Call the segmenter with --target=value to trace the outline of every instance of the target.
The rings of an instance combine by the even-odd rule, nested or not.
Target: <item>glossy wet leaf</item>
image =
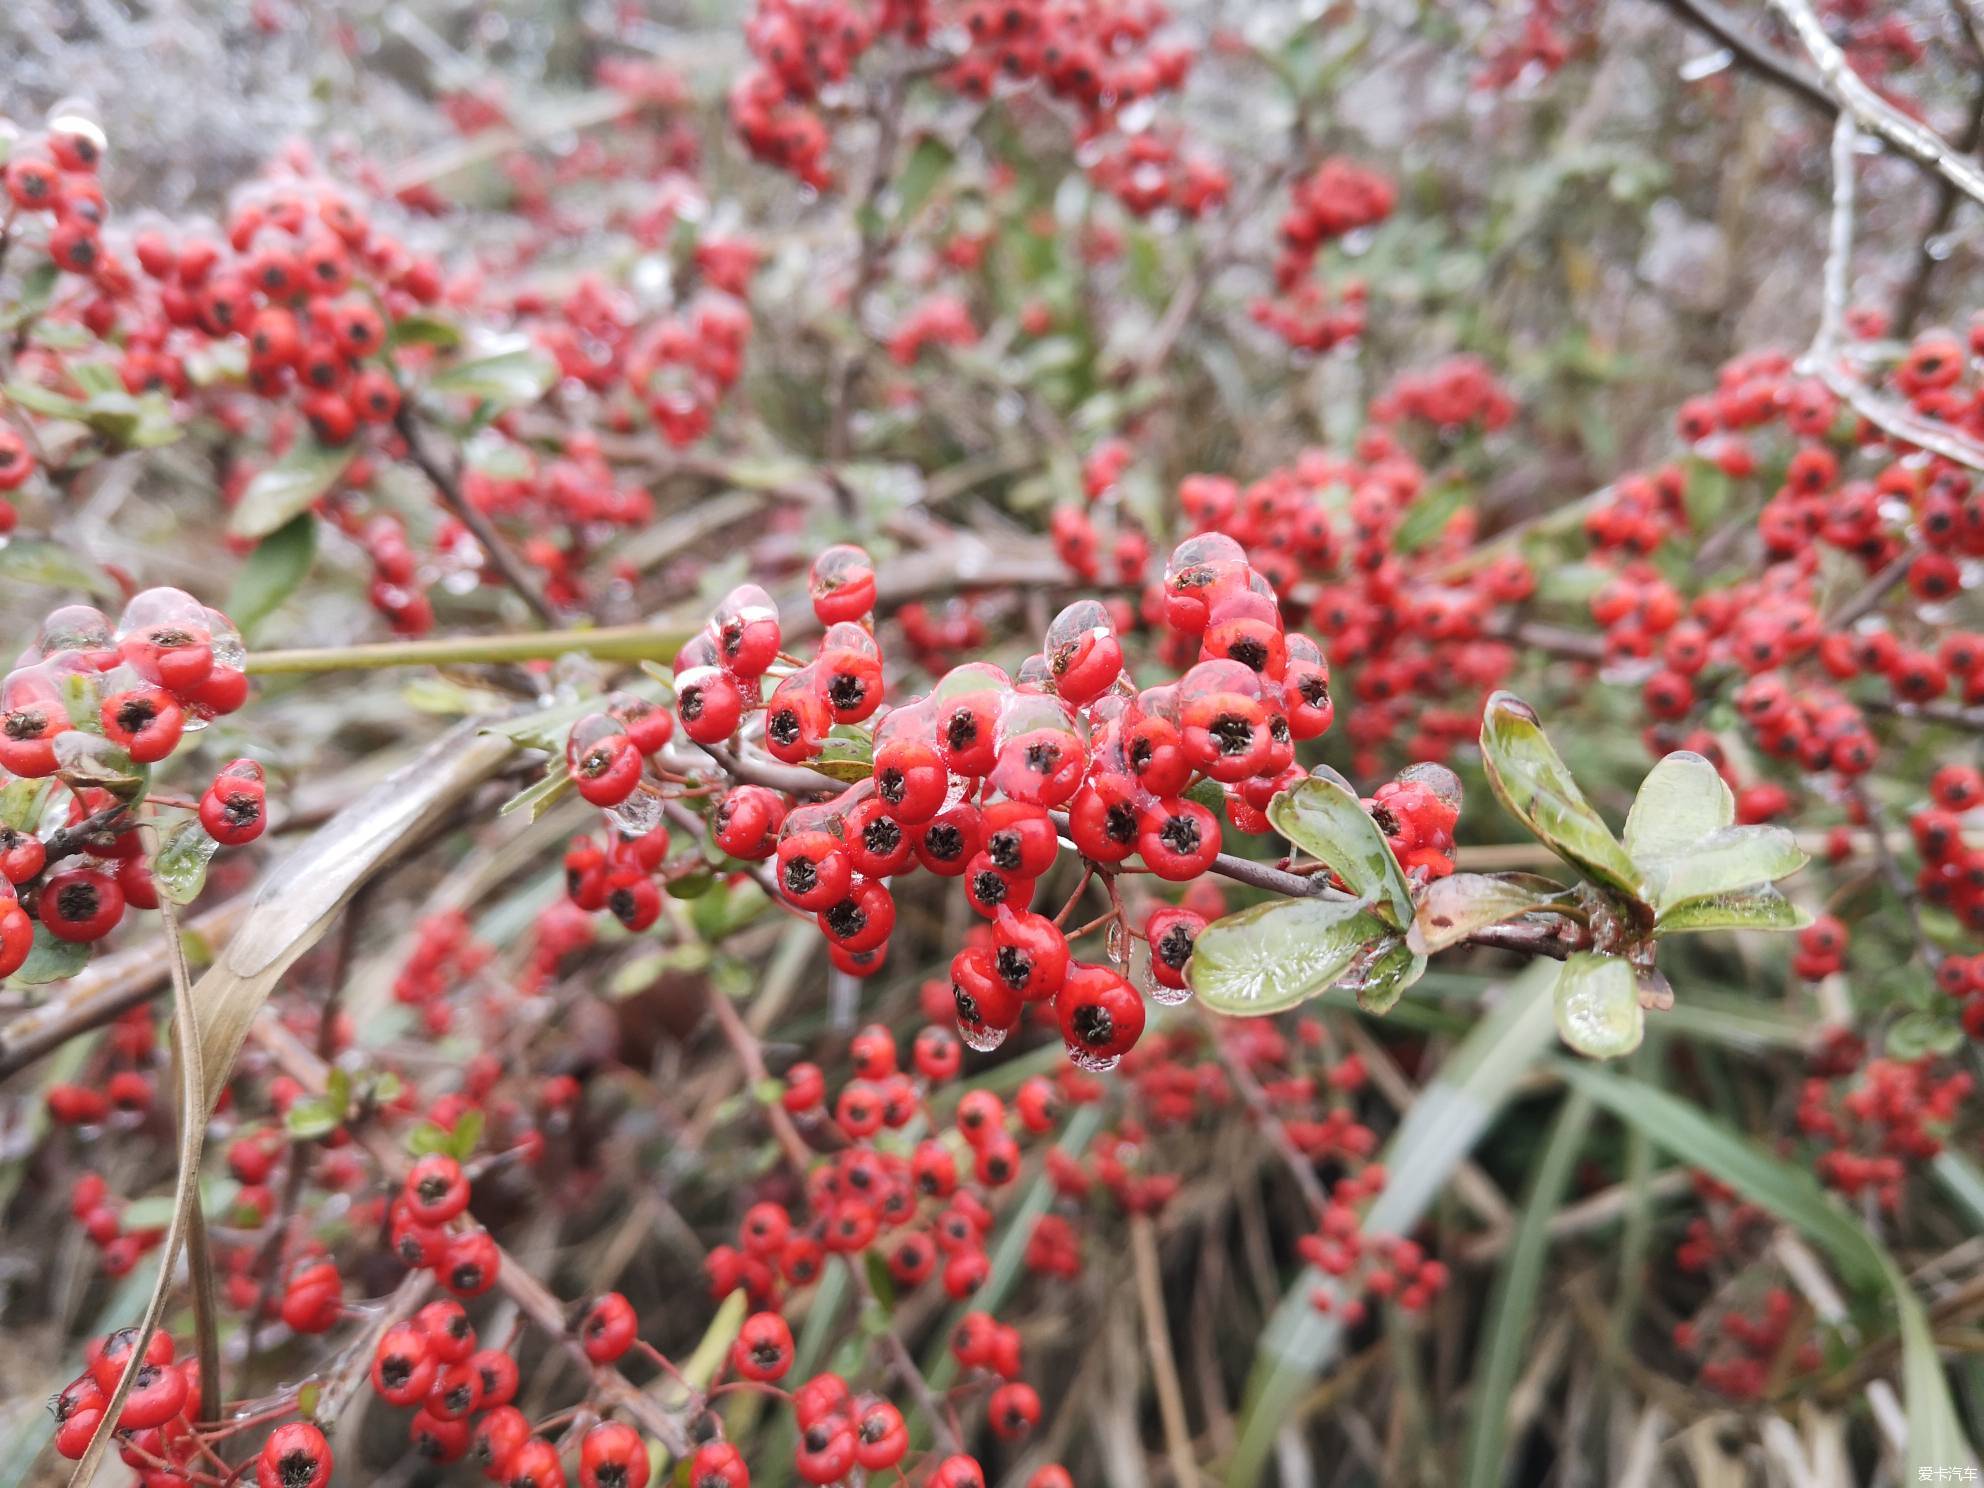
[[[1362,949],[1339,981],[1354,992],[1360,1008],[1373,1015],[1382,1015],[1390,1011],[1405,991],[1420,979],[1426,969],[1426,958],[1411,949],[1405,936],[1393,933]]]
[[[1498,799],[1545,845],[1592,877],[1624,893],[1637,896],[1638,874],[1631,858],[1587,800],[1545,734],[1532,708],[1512,693],[1495,692],[1484,709],[1480,738],[1484,767]]]
[[[49,794],[55,784],[49,779],[8,778],[0,787],[0,825],[20,831],[34,830],[41,820]]]
[[[160,893],[180,905],[188,904],[198,897],[204,887],[209,866],[220,845],[205,829],[197,816],[189,814],[181,818],[163,838],[151,864],[153,882]]]
[[[1227,916],[1200,931],[1186,972],[1189,984],[1208,1009],[1232,1015],[1257,1016],[1289,1009],[1333,984],[1363,949],[1392,933],[1387,923],[1352,900],[1281,899]]]
[[[1537,875],[1456,873],[1431,882],[1422,893],[1408,935],[1408,943],[1422,956],[1448,947],[1489,926],[1511,922],[1570,893],[1559,883]]]
[[[1692,751],[1674,751],[1660,760],[1642,781],[1625,824],[1623,844],[1637,863],[1687,850],[1702,839],[1735,824],[1735,801],[1725,781],[1706,757]]]
[[[1719,930],[1745,929],[1775,931],[1797,930],[1812,922],[1810,915],[1789,901],[1778,889],[1768,884],[1690,900],[1663,914],[1656,925],[1656,936]]]
[[[1302,780],[1270,801],[1267,814],[1275,830],[1296,846],[1325,863],[1356,897],[1372,899],[1374,911],[1402,930],[1413,922],[1412,891],[1381,830],[1346,783],[1318,774]]]
[[[325,446],[310,437],[301,437],[281,459],[259,471],[250,481],[229,521],[229,534],[240,538],[265,538],[306,511],[340,479],[356,453],[355,445]]]
[[[386,335],[389,346],[421,345],[450,350],[460,345],[462,338],[460,329],[450,322],[428,313],[416,312],[401,317],[393,322]]]
[[[1634,970],[1623,958],[1579,951],[1564,961],[1552,993],[1558,1032],[1568,1046],[1592,1058],[1609,1059],[1631,1052],[1642,1041],[1644,1017]]]
[[[292,594],[308,573],[316,552],[316,517],[308,512],[300,512],[260,541],[248,556],[231,586],[225,612],[245,636],[253,637],[260,623]]]
[[[6,586],[25,585],[78,590],[97,596],[112,597],[121,593],[113,577],[66,545],[34,538],[12,537],[0,549],[0,579]]]
[[[44,926],[37,922],[34,928],[34,938],[27,958],[6,980],[6,985],[17,986],[43,985],[67,979],[81,971],[89,962],[91,949],[87,943],[65,941],[48,933]]]
[[[1790,831],[1774,825],[1732,826],[1705,837],[1673,856],[1641,860],[1646,901],[1653,905],[1658,919],[1692,901],[1728,894],[1770,883],[1797,872],[1809,859]]]
[[[845,725],[835,725],[822,740],[819,755],[809,763],[812,768],[844,784],[850,784],[869,778],[873,772],[873,741],[868,731]]]
[[[461,362],[437,374],[428,385],[432,392],[468,397],[502,407],[518,407],[534,402],[550,389],[557,379],[557,365],[547,353],[525,346]]]
[[[546,774],[505,801],[499,808],[499,815],[509,815],[520,810],[528,812],[528,820],[535,821],[574,790],[569,771],[560,763],[555,763]]]

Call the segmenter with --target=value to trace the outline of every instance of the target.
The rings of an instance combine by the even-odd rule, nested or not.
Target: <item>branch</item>
[[[1948,230],[1961,195],[1954,183],[1940,177],[1929,222],[1921,234],[1915,268],[1898,307],[1893,328],[1897,338],[1905,340],[1910,336],[1926,304],[1930,279],[1943,258],[1934,251],[1934,245]],[[1956,147],[1966,155],[1974,154],[1984,139],[1984,84],[1980,84],[1974,95],[1969,116]]]
[[[926,1378],[891,1321],[883,1323],[880,1336],[897,1375],[915,1398],[920,1409],[930,1421],[933,1432],[947,1454],[961,1453],[964,1448],[953,1418]],[[881,1313],[882,1309],[869,1281],[865,1264],[845,1255],[841,1259],[863,1307]]]
[[[1822,80],[1800,65],[1780,55],[1748,35],[1733,16],[1714,0],[1657,0],[1678,17],[1728,50],[1739,67],[1786,91],[1810,109],[1830,116],[1840,111],[1840,104],[1826,89]]]
[[[1163,1432],[1176,1488],[1191,1488],[1197,1481],[1197,1469],[1165,1312],[1160,1261],[1154,1227],[1148,1213],[1135,1213],[1130,1219],[1133,1265]]]
[[[1913,120],[1885,100],[1855,73],[1807,0],[1770,0],[1771,7],[1789,23],[1835,98],[1835,107],[1850,112],[1862,127],[1878,135],[1923,168],[1934,171],[1958,191],[1984,205],[1984,172],[1953,150],[1938,134]]]
[[[410,409],[403,403],[394,418],[394,425],[406,444],[409,458],[429,480],[446,507],[464,523],[502,577],[544,624],[555,629],[562,623],[556,611],[545,598],[530,573],[502,539],[486,515],[465,498],[454,475],[447,471],[424,445]]]

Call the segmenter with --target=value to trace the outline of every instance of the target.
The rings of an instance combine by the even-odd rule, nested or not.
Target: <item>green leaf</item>
[[[447,1130],[432,1122],[424,1122],[409,1132],[405,1140],[405,1145],[409,1153],[417,1158],[439,1153],[445,1153],[451,1151],[451,1136]]]
[[[303,510],[259,542],[235,577],[225,611],[243,634],[251,637],[261,622],[287,599],[308,573],[316,553],[316,516]]]
[[[32,831],[40,821],[54,783],[51,779],[10,778],[0,785],[0,825],[19,831]]]
[[[1565,1080],[1676,1157],[1703,1170],[1806,1235],[1830,1255],[1842,1278],[1857,1290],[1886,1290],[1895,1309],[1903,1356],[1903,1390],[1908,1414],[1908,1481],[1916,1481],[1922,1470],[1951,1469],[1976,1462],[1955,1411],[1926,1313],[1901,1269],[1877,1239],[1802,1167],[1779,1160],[1683,1100],[1650,1085],[1593,1066],[1564,1062],[1560,1067]]]
[[[12,583],[33,583],[49,589],[80,589],[85,593],[115,597],[119,591],[116,580],[88,559],[56,542],[45,542],[39,538],[15,538],[0,550],[0,578]]]
[[[424,345],[451,350],[461,345],[462,335],[457,325],[422,311],[401,317],[392,323],[387,334],[388,346]]]
[[[1359,1007],[1367,1013],[1382,1016],[1391,1010],[1405,991],[1420,979],[1426,969],[1425,957],[1413,951],[1404,936],[1393,933],[1364,948],[1338,982],[1354,991]]]
[[[895,220],[899,225],[913,218],[954,163],[954,153],[949,146],[935,136],[925,134],[916,141],[895,185],[896,208]]]
[[[1646,900],[1655,907],[1658,918],[1691,902],[1760,886],[1794,873],[1809,860],[1792,833],[1778,826],[1754,825],[1726,828],[1698,841],[1687,850],[1673,856],[1641,860]]]
[[[820,753],[810,762],[811,767],[845,784],[851,784],[869,778],[873,773],[873,741],[869,731],[847,725],[835,725],[821,742]]]
[[[77,974],[86,966],[90,958],[90,946],[86,943],[65,941],[49,934],[44,926],[37,921],[34,928],[34,939],[27,958],[6,980],[6,985],[21,986],[41,985],[64,980]]]
[[[319,1140],[332,1134],[343,1123],[344,1107],[326,1096],[295,1103],[284,1116],[285,1132],[291,1140],[300,1142]]]
[[[1277,832],[1327,865],[1355,896],[1374,900],[1373,910],[1399,930],[1412,924],[1414,912],[1411,888],[1382,831],[1361,804],[1354,792],[1343,782],[1318,773],[1273,797],[1266,814]]]
[[[47,417],[82,421],[86,405],[84,401],[28,381],[14,380],[0,387],[0,395],[15,407]]]
[[[21,276],[18,291],[12,303],[0,311],[0,329],[11,331],[39,316],[51,304],[61,269],[51,260],[43,260]]]
[[[1674,751],[1659,761],[1643,780],[1625,824],[1623,844],[1636,863],[1685,852],[1706,837],[1732,826],[1736,820],[1733,794],[1719,772],[1705,757],[1692,751]]]
[[[1746,929],[1776,931],[1797,930],[1812,922],[1810,915],[1790,902],[1777,888],[1767,884],[1691,900],[1661,915],[1655,933],[1660,936],[1715,930]]]
[[[355,445],[323,446],[313,438],[300,438],[279,461],[254,475],[231,516],[228,530],[235,537],[264,538],[276,532],[308,509],[339,480],[356,453]]]
[[[1538,1308],[1540,1283],[1550,1246],[1549,1226],[1562,1204],[1574,1166],[1589,1130],[1592,1107],[1588,1097],[1573,1095],[1559,1110],[1524,1201],[1516,1230],[1495,1278],[1477,1352],[1469,1398],[1469,1424],[1466,1441],[1466,1488],[1500,1488],[1507,1474],[1507,1431],[1510,1400],[1517,1385]]]
[[[1216,814],[1223,815],[1227,807],[1227,796],[1225,787],[1219,782],[1206,777],[1195,781],[1184,791],[1184,797],[1197,803]]]
[[[1421,896],[1407,941],[1418,954],[1428,955],[1458,943],[1479,930],[1515,920],[1568,894],[1570,890],[1550,879],[1528,874],[1493,875],[1458,873],[1430,882]]]
[[[459,1161],[466,1162],[473,1155],[483,1133],[486,1117],[480,1108],[470,1107],[459,1116],[454,1127],[447,1135],[446,1150]]]
[[[1447,482],[1424,493],[1407,508],[1394,533],[1393,544],[1398,553],[1416,553],[1440,537],[1457,511],[1469,503],[1471,492],[1469,486],[1461,482]]]
[[[1630,857],[1585,798],[1545,734],[1531,706],[1507,691],[1499,691],[1490,698],[1484,710],[1479,740],[1489,781],[1499,800],[1546,846],[1591,876],[1624,893],[1638,897],[1638,874]]]
[[[1962,1027],[1950,1018],[1923,1011],[1910,1011],[1898,1018],[1887,1031],[1886,1052],[1890,1058],[1911,1062],[1926,1056],[1947,1056],[1963,1044],[1965,1035]]]
[[[499,809],[499,815],[508,815],[518,810],[527,810],[529,820],[535,821],[574,789],[570,774],[561,762],[555,762],[545,775],[504,802]]]
[[[1562,966],[1553,992],[1558,1032],[1566,1044],[1589,1057],[1607,1059],[1627,1054],[1639,1045],[1643,1032],[1643,1016],[1634,968],[1623,958],[1579,951],[1568,958]]]
[[[1554,965],[1536,964],[1508,984],[1502,999],[1455,1047],[1439,1073],[1411,1104],[1382,1156],[1390,1178],[1363,1218],[1365,1234],[1405,1234],[1412,1230],[1453,1171],[1482,1138],[1509,1097],[1554,1036],[1550,991]],[[1311,1303],[1312,1292],[1328,1278],[1308,1267],[1289,1288],[1259,1340],[1235,1450],[1225,1470],[1227,1488],[1252,1488],[1267,1480],[1266,1463],[1277,1435],[1284,1429],[1297,1402],[1312,1390],[1314,1377],[1333,1359],[1343,1343],[1341,1312],[1319,1314]]]
[[[1392,933],[1386,923],[1355,900],[1280,899],[1224,917],[1200,932],[1187,968],[1188,981],[1205,1006],[1218,1013],[1255,1017],[1287,1009],[1326,989],[1348,969],[1360,951]]]
[[[204,887],[209,865],[220,845],[206,830],[197,815],[188,814],[181,819],[162,840],[151,864],[153,882],[159,892],[176,904],[188,904],[198,897]]]
[[[469,397],[500,407],[515,407],[530,404],[545,394],[557,380],[557,365],[549,355],[533,347],[524,346],[455,364],[435,376],[428,385],[434,393]]]

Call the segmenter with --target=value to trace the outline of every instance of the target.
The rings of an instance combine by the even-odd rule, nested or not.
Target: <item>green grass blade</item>
[[[1503,999],[1457,1046],[1439,1076],[1423,1089],[1385,1150],[1389,1182],[1365,1218],[1370,1233],[1405,1233],[1417,1222],[1437,1192],[1490,1126],[1514,1087],[1556,1038],[1551,991],[1558,965],[1544,961],[1511,981]],[[1321,1276],[1305,1269],[1285,1295],[1258,1344],[1236,1449],[1224,1479],[1230,1488],[1250,1488],[1264,1480],[1267,1459],[1287,1413],[1340,1348],[1342,1330],[1337,1316],[1317,1313],[1308,1300]]]
[[[1512,1243],[1502,1259],[1490,1298],[1487,1320],[1476,1356],[1465,1457],[1467,1488],[1500,1488],[1508,1465],[1505,1455],[1509,1406],[1530,1337],[1540,1281],[1550,1248],[1549,1223],[1562,1205],[1574,1164],[1588,1133],[1593,1108],[1588,1097],[1574,1093],[1559,1111],[1525,1200]]]
[[[1960,1425],[1924,1308],[1890,1254],[1807,1170],[1779,1160],[1687,1102],[1645,1083],[1586,1065],[1561,1060],[1559,1068],[1568,1083],[1678,1157],[1706,1171],[1799,1230],[1828,1253],[1845,1282],[1864,1292],[1887,1292],[1894,1306],[1903,1355],[1902,1386],[1908,1414],[1908,1481],[1914,1481],[1921,1471],[1974,1466],[1975,1458]]]

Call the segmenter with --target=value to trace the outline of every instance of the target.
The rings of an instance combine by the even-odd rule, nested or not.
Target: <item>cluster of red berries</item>
[[[1032,82],[1078,111],[1078,139],[1092,148],[1084,160],[1095,183],[1141,217],[1165,207],[1195,218],[1225,202],[1230,185],[1224,169],[1156,128],[1121,129],[1121,116],[1132,104],[1183,87],[1195,56],[1192,46],[1159,40],[1169,14],[1156,0],[889,0],[873,7],[848,0],[759,0],[744,33],[756,64],[739,77],[728,94],[731,123],[752,154],[820,191],[834,184],[828,156],[833,141],[822,105],[880,39],[894,34],[913,46],[928,42],[936,29],[962,40],[964,50],[935,78],[939,84],[969,96],[987,99],[1000,86]]]
[[[928,296],[918,302],[903,315],[890,335],[887,346],[889,356],[899,366],[908,367],[916,362],[926,347],[935,346],[962,348],[976,344],[980,336],[963,297],[954,293],[940,292]]]
[[[133,596],[115,625],[87,604],[60,607],[45,617],[35,641],[0,682],[0,777],[60,781],[66,801],[47,792],[28,795],[29,818],[0,823],[0,976],[20,970],[35,943],[36,925],[56,940],[82,944],[100,940],[119,924],[127,907],[156,908],[159,894],[136,817],[147,788],[151,767],[167,759],[186,738],[246,701],[245,648],[228,618],[177,589],[157,588]],[[222,767],[198,804],[186,849],[207,859],[221,846],[251,842],[265,827],[266,800],[262,768],[252,760],[237,759]]]
[[[1780,1285],[1765,1289],[1753,1317],[1732,1300],[1675,1325],[1672,1337],[1677,1350],[1699,1358],[1698,1379],[1703,1387],[1737,1402],[1761,1400],[1774,1372],[1784,1368],[1790,1331],[1799,1318],[1792,1294]],[[1797,1374],[1816,1372],[1822,1361],[1819,1345],[1807,1326],[1796,1348],[1789,1353],[1788,1366]]]
[[[44,251],[56,268],[94,282],[97,294],[95,318],[102,324],[115,318],[109,303],[130,279],[128,267],[106,249],[101,237],[108,210],[97,173],[106,145],[104,134],[93,122],[73,113],[52,119],[45,131],[16,140],[0,174],[9,202],[9,233],[33,223],[45,230]],[[22,488],[38,466],[33,445],[20,430],[0,423],[0,494]],[[11,502],[0,499],[0,536],[12,530],[18,517]]]
[[[1165,209],[1189,219],[1198,219],[1226,204],[1231,187],[1229,174],[1221,163],[1187,147],[1174,131],[1161,132],[1154,129],[1121,137],[1103,148],[1088,170],[1094,184],[1121,202],[1135,217],[1147,217]]]
[[[1816,1163],[1821,1179],[1850,1198],[1869,1193],[1885,1210],[1897,1210],[1907,1172],[1935,1157],[1943,1148],[1943,1137],[1974,1088],[1973,1078],[1961,1069],[1938,1074],[1933,1059],[1873,1059],[1848,1075],[1808,1077],[1803,1087],[1796,1118],[1801,1133],[1827,1145]]]
[[[1793,973],[1806,980],[1816,981],[1837,973],[1842,969],[1850,941],[1849,929],[1836,916],[1825,914],[1817,917],[1799,933],[1793,963]]]
[[[1442,431],[1456,431],[1471,428],[1484,432],[1499,431],[1511,422],[1517,409],[1514,398],[1489,366],[1477,357],[1457,354],[1425,370],[1398,374],[1370,407],[1371,418],[1382,424],[1399,424],[1412,419]]]
[[[129,1228],[124,1224],[124,1201],[112,1193],[106,1179],[97,1172],[84,1172],[71,1187],[70,1212],[98,1254],[99,1267],[105,1276],[116,1278],[130,1274],[139,1260],[165,1238],[163,1228]],[[59,1121],[81,1124],[101,1120],[112,1109],[136,1114],[145,1107],[128,1105],[85,1085],[63,1084],[50,1088],[47,1099],[51,1114]],[[99,1107],[95,1115],[74,1109],[79,1103]],[[112,1085],[126,1078],[127,1073],[112,1077]]]
[[[1219,533],[1243,546],[1249,564],[1280,597],[1283,610],[1328,639],[1332,662],[1352,666],[1357,707],[1348,719],[1354,772],[1378,773],[1381,748],[1401,744],[1408,758],[1434,761],[1473,741],[1478,733],[1480,700],[1506,679],[1515,662],[1514,648],[1489,634],[1498,609],[1521,602],[1534,591],[1528,564],[1515,554],[1476,564],[1464,562],[1474,530],[1465,508],[1431,539],[1403,545],[1398,536],[1429,489],[1426,474],[1391,434],[1374,428],[1348,457],[1314,449],[1245,487],[1225,476],[1188,475],[1177,488],[1180,514],[1195,533]],[[1146,573],[1147,542],[1115,497],[1119,474],[1113,461],[1090,484],[1095,514],[1065,505],[1055,514],[1055,533],[1062,560],[1091,583],[1100,577],[1104,552],[1113,556],[1121,580],[1144,585],[1135,617],[1156,628],[1164,623],[1163,585]],[[1189,663],[1191,637],[1163,634],[1159,653],[1174,665]],[[1098,518],[1117,524],[1113,539],[1098,531]],[[1117,442],[1099,446],[1090,468]]]
[[[1281,249],[1274,266],[1275,295],[1257,300],[1250,309],[1254,320],[1298,350],[1318,353],[1361,336],[1365,327],[1366,288],[1361,278],[1343,281],[1333,304],[1325,285],[1314,277],[1314,266],[1323,246],[1379,224],[1391,215],[1396,201],[1395,187],[1386,176],[1346,159],[1332,156],[1291,187],[1290,204],[1280,223]]]
[[[378,1338],[371,1364],[371,1380],[378,1397],[395,1406],[417,1406],[409,1426],[409,1437],[418,1454],[435,1464],[470,1459],[489,1481],[511,1488],[565,1488],[567,1480],[559,1446],[534,1430],[529,1418],[513,1403],[521,1383],[518,1362],[508,1348],[479,1346],[477,1331],[459,1302],[438,1300],[421,1307],[409,1320],[392,1325]],[[582,1488],[643,1488],[651,1476],[648,1447],[639,1432],[624,1423],[600,1420],[580,1438],[578,1481]],[[604,1304],[615,1299],[626,1312],[625,1330],[632,1341],[632,1311],[614,1294],[598,1302],[581,1326],[580,1339],[589,1357],[603,1363],[614,1357],[600,1347],[614,1321],[601,1316]]]
[[[454,1009],[447,994],[476,976],[491,960],[493,951],[472,937],[466,916],[457,910],[428,916],[418,923],[414,945],[394,980],[392,991],[395,1002],[420,1009],[424,1030],[435,1037],[447,1033],[454,1023]]]
[[[1482,63],[1475,76],[1475,87],[1503,92],[1556,74],[1569,59],[1575,48],[1589,41],[1589,31],[1572,33],[1571,25],[1588,25],[1588,18],[1579,7],[1561,0],[1529,0],[1519,25],[1509,33],[1498,35],[1485,44]]]

